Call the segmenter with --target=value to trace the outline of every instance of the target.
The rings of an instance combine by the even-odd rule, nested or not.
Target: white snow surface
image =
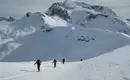
[[[130,45],[126,45],[126,46],[119,48],[107,53],[97,57],[80,62],[67,62],[63,65],[60,61],[58,61],[57,66],[58,67],[54,68],[53,67],[52,61],[42,62],[41,68],[41,72],[37,72],[36,66],[32,65],[35,63],[33,62],[18,62],[20,63],[14,62],[0,62],[0,80],[38,80],[42,79],[47,80],[84,80],[129,80],[130,78],[130,53]]]

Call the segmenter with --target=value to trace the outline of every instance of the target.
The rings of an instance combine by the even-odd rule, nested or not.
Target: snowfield
[[[56,68],[53,68],[52,62],[51,61],[43,62],[42,61],[41,72],[36,72],[36,66],[32,65],[35,63],[33,62],[22,62],[18,63],[14,62],[0,62],[0,80],[35,80],[39,79],[50,80],[82,80],[99,80],[97,79],[104,80],[129,80],[130,78],[130,49],[130,45],[128,45],[117,49],[110,52],[97,57],[80,62],[68,62],[63,65],[62,63],[58,62],[58,64]]]

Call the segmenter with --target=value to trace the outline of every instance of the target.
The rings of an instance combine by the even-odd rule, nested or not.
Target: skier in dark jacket
[[[54,69],[56,66],[57,60],[55,58],[52,63],[54,64]]]
[[[39,58],[34,64],[34,65],[37,64],[38,73],[40,70],[41,60]]]
[[[63,65],[65,62],[65,58],[63,58],[62,61]]]
[[[79,60],[82,61],[82,59]]]

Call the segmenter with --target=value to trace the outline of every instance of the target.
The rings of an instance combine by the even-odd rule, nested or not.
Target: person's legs
[[[40,64],[37,64],[37,68],[39,72],[40,70]]]
[[[54,63],[54,69],[56,67],[56,63]]]

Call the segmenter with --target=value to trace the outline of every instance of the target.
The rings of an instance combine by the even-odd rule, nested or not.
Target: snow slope
[[[129,74],[130,74],[129,68],[130,64],[129,66],[130,62],[129,57],[129,47],[130,47],[128,44],[127,46],[120,48],[108,53],[103,55],[89,60],[84,63],[81,63],[80,68],[83,73],[82,75],[84,75],[86,79],[97,80],[97,79],[104,80],[104,79],[107,80],[120,80],[118,79],[123,80],[129,80],[130,78]],[[88,71],[89,73],[86,76],[86,74]]]
[[[10,55],[9,55],[2,60],[5,61],[30,61],[35,60],[38,58],[42,59],[43,60],[50,60],[55,58],[60,59],[61,59],[64,57],[66,57],[68,61],[73,61],[78,60],[81,58],[86,59],[94,57],[100,55],[104,53],[115,49],[126,45],[130,43],[130,39],[120,33],[110,32],[112,31],[106,31],[99,29],[91,28],[93,29],[87,29],[75,30],[73,31],[68,28],[64,27],[56,27],[58,28],[53,28],[52,31],[48,32],[46,32],[38,31],[25,38],[19,40],[20,43],[22,43],[24,44],[20,47]],[[101,46],[103,47],[98,47]],[[61,33],[63,34],[60,34]],[[29,56],[31,57],[28,57]]]
[[[126,46],[119,48],[110,52],[97,57],[80,62],[68,62],[64,64],[64,65],[59,62],[56,68],[53,68],[51,61],[45,62],[43,62],[41,68],[41,72],[36,72],[36,66],[33,65],[34,62],[24,62],[18,63],[14,62],[8,63],[10,62],[0,62],[0,80],[35,80],[39,79],[50,80],[86,80],[99,80],[97,79],[104,80],[129,80],[130,78],[130,59],[129,55],[130,57],[130,45],[126,45]],[[9,66],[11,67],[8,67]]]

